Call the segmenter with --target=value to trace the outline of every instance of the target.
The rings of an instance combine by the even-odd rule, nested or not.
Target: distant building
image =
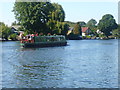
[[[18,39],[21,39],[23,34],[25,33],[22,31],[18,31],[18,29],[22,26],[18,25],[15,25],[11,27],[11,31],[12,33],[16,33],[18,35]]]
[[[18,29],[22,26],[18,25],[13,25],[11,28],[11,32],[16,33],[18,32]]]
[[[91,31],[89,27],[81,27],[82,32],[82,36],[90,35]],[[70,27],[67,34],[68,36],[71,32],[72,34],[72,32],[74,28],[75,27]]]
[[[82,36],[90,35],[91,31],[89,27],[81,27],[82,31]]]

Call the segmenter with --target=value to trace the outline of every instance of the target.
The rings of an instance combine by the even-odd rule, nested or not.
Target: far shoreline
[[[113,39],[79,39],[82,40],[118,40],[120,39],[115,39],[111,38]],[[0,42],[4,42],[11,41],[20,41],[18,40],[0,40]],[[77,38],[76,41],[78,41]],[[69,40],[71,39],[66,39]],[[70,40],[73,41],[75,40]]]

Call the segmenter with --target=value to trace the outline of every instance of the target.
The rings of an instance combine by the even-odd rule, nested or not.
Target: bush
[[[78,40],[83,39],[79,36],[81,35],[77,35],[72,33],[68,35],[68,39],[71,40]]]
[[[86,39],[91,39],[91,36],[87,35],[86,34]]]
[[[13,40],[13,41],[17,40],[17,35],[14,33],[10,35],[9,38]]]

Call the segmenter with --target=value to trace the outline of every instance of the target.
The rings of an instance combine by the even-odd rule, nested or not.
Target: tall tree
[[[87,23],[88,28],[89,27],[94,26],[98,23],[97,22],[95,19],[90,19]]]
[[[49,33],[58,34],[59,34],[59,33],[61,29],[61,24],[59,23],[64,22],[65,17],[65,13],[61,5],[57,4],[57,3],[41,2],[15,2],[14,8],[13,12],[14,11],[16,18],[24,27],[28,33],[38,32],[39,33],[41,32],[45,34]]]
[[[113,30],[112,33],[113,36],[119,38],[120,40],[120,25],[118,25],[118,28]]]
[[[111,32],[114,28],[115,30],[118,26],[114,18],[111,14],[106,14],[106,16],[105,14],[99,22],[98,25],[99,30],[103,32],[107,37],[112,34],[111,33]]]
[[[6,25],[2,22],[0,22],[0,28],[1,26],[0,31],[0,38],[4,38],[4,39],[8,40],[8,38],[11,33],[11,29]]]
[[[52,4],[53,6],[54,7],[52,13],[51,11],[51,16],[50,16],[52,20],[59,21],[60,22],[64,22],[65,17],[65,13],[61,5],[57,3],[54,3]]]
[[[49,32],[52,34],[62,34],[63,32],[61,31],[64,31],[64,27],[63,29],[64,25],[65,13],[62,7],[62,6],[57,3],[53,3],[52,6],[53,4],[53,9],[50,15],[49,16],[50,19],[48,20],[47,24],[49,28]]]
[[[68,31],[69,29],[69,25],[67,23],[63,22],[62,25],[62,29],[61,34],[67,36]]]
[[[46,23],[49,19],[49,15],[52,10],[52,6],[53,7],[51,3],[47,2],[15,2],[13,11],[17,20],[21,23],[19,24],[22,24],[26,30],[27,32],[27,29],[29,33],[37,32],[41,32],[45,33],[47,32]]]
[[[80,21],[82,22],[79,22],[80,26],[86,26],[86,23],[84,21]]]
[[[95,34],[94,35],[96,34],[97,26],[96,27],[97,21],[95,19],[91,19],[87,22],[86,26],[90,28],[91,32],[91,34]]]
[[[81,27],[78,21],[77,23],[74,27],[73,32],[73,34],[80,35],[82,35]]]

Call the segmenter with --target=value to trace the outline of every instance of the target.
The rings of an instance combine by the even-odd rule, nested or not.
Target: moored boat
[[[59,46],[63,46],[67,45],[67,40],[66,42],[65,36],[61,35],[57,35],[53,36],[55,35],[45,36],[40,36],[28,35],[24,37],[20,40],[22,46],[26,48],[35,47],[48,47]]]

